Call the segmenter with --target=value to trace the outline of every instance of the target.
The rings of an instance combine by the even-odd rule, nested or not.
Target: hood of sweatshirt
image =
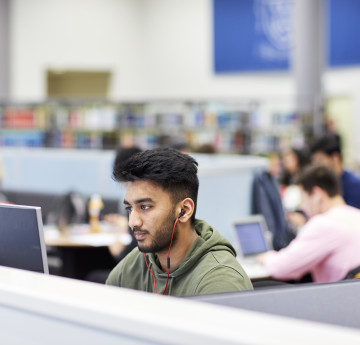
[[[199,236],[197,238],[192,245],[184,258],[180,264],[172,269],[171,268],[170,275],[172,277],[177,277],[191,270],[194,265],[198,263],[201,258],[209,252],[222,251],[226,251],[230,253],[236,258],[236,252],[234,248],[226,238],[220,234],[218,230],[212,227],[206,221],[195,219],[195,229]],[[154,253],[149,255],[151,268],[156,275],[166,276],[168,272],[163,272],[160,267],[159,261]]]

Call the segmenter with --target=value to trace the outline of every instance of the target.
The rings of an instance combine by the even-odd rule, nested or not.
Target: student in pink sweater
[[[302,208],[310,218],[300,231],[295,239],[285,248],[277,252],[273,251],[260,255],[257,259],[264,264],[267,270],[273,278],[281,280],[297,280],[310,271],[315,282],[331,282],[343,279],[350,270],[360,265],[360,210],[350,206],[346,205],[342,197],[338,178],[330,169],[324,166],[315,165],[305,169],[297,179],[296,183],[300,186],[302,195]]]

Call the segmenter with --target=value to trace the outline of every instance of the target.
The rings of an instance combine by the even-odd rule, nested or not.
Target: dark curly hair
[[[170,148],[156,148],[158,149],[147,150],[136,154],[124,162],[120,162],[114,166],[113,175],[114,180],[121,182],[133,182],[139,180],[147,180],[157,184],[169,193],[174,203],[178,202],[188,197],[194,201],[194,212],[190,221],[194,224],[199,184],[197,173],[197,169],[198,163],[194,158],[187,154],[182,153],[177,150]]]
[[[339,153],[340,157],[342,156],[341,140],[339,136],[337,135],[325,135],[323,136],[315,139],[310,146],[311,155],[317,152],[322,152],[328,155],[332,155],[334,153]]]

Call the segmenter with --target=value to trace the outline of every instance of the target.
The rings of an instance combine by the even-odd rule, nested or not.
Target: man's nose
[[[142,222],[141,218],[139,214],[139,213],[134,210],[129,214],[129,226],[132,230],[136,227],[141,228]]]

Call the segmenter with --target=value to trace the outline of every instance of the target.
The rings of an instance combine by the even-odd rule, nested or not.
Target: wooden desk
[[[132,237],[128,234],[123,234],[116,231],[108,226],[103,225],[104,232],[98,233],[93,233],[89,232],[89,225],[85,224],[77,224],[61,231],[56,226],[44,226],[45,242],[49,249],[59,256],[62,262],[62,266],[58,274],[62,276],[72,278],[84,280],[90,271],[101,269],[111,269],[117,264],[107,247],[116,241],[120,241],[127,245]]]

